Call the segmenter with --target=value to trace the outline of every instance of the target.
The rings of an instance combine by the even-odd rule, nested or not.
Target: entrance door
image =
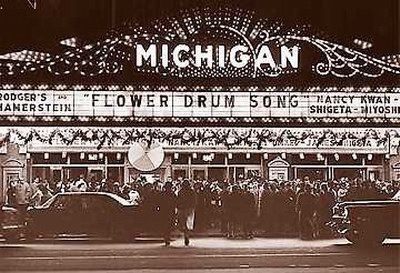
[[[338,168],[336,169],[334,169],[334,175],[335,179],[339,179],[343,177],[350,178],[348,179],[353,179],[357,178],[362,179],[364,176],[365,169],[359,168],[341,168],[343,169]]]
[[[0,203],[6,202],[5,201],[6,193],[11,181],[16,180],[20,178],[23,178],[23,167],[24,167],[23,163],[17,160],[12,159],[7,161],[2,165],[3,169],[3,181],[1,181],[0,188]]]
[[[229,182],[231,182],[235,181],[235,170],[234,168],[236,167],[229,167]]]
[[[69,178],[73,180],[71,181],[75,181],[79,179],[80,175],[83,175],[84,177],[84,179],[86,179],[88,172],[88,168],[84,167],[71,167],[70,170],[70,176]]]
[[[54,170],[53,171],[53,175],[52,179],[53,183],[56,183],[62,180],[62,174],[61,169],[56,169]]]
[[[192,172],[193,173],[192,176],[193,180],[205,180],[206,178],[206,173],[205,169],[193,169]]]
[[[226,168],[224,167],[209,167],[208,170],[208,177],[209,181],[224,181],[226,178]]]
[[[123,167],[108,167],[107,171],[107,175],[109,180],[114,181],[123,182],[124,175],[123,171]]]
[[[368,179],[372,181],[376,181],[376,180],[380,179],[380,172],[377,170],[372,170],[374,171],[369,171],[368,174]]]
[[[248,168],[246,169],[247,173],[246,178],[248,179],[260,177],[260,169],[258,168]]]
[[[89,174],[88,181],[93,182],[100,182],[104,176],[104,171],[100,169],[93,169],[91,170],[90,170]]]
[[[321,181],[326,179],[326,175],[327,169],[317,168],[299,168],[297,171],[297,177],[303,180],[305,178],[303,177],[308,177],[310,181],[315,181],[319,180]]]
[[[236,167],[236,181],[241,180],[243,180],[245,177],[245,168],[243,167]]]
[[[187,178],[186,171],[185,169],[175,169],[173,172],[173,179],[176,180],[179,178]]]

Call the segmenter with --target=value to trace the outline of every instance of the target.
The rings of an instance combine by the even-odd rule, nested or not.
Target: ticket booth
[[[289,179],[289,172],[290,164],[279,156],[278,156],[267,164],[269,177],[269,180],[273,180],[276,179],[279,181],[288,181]]]

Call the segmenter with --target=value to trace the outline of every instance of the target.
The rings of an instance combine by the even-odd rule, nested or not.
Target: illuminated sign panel
[[[175,67],[185,68],[191,65],[190,59],[183,57],[193,51],[193,60],[192,65],[198,68],[205,66],[209,68],[216,66],[220,68],[225,68],[228,63],[235,68],[242,68],[250,64],[253,54],[255,65],[259,67],[266,65],[276,69],[278,66],[285,69],[290,65],[293,68],[298,68],[299,64],[299,46],[294,46],[290,48],[286,46],[280,46],[280,56],[278,60],[274,59],[270,49],[267,45],[262,45],[255,51],[244,45],[237,45],[229,49],[224,45],[219,45],[215,47],[211,45],[204,46],[196,44],[192,50],[189,45],[184,44],[180,44],[171,49],[168,44],[162,44],[158,49],[156,44],[151,44],[146,48],[141,44],[136,44],[136,65],[139,67],[144,66],[145,61],[149,61],[151,67],[157,67],[160,63],[163,68],[169,67],[171,61]]]
[[[291,91],[194,91],[127,91],[119,90],[111,91],[99,90],[95,91],[75,90],[3,90],[0,94],[0,116],[78,116],[135,117],[248,117],[313,118],[322,117],[345,118],[372,118],[376,117],[397,118],[400,114],[400,93],[354,92],[313,92]]]
[[[254,17],[252,12],[227,9],[213,11],[196,9],[181,12],[179,16],[156,20],[146,27],[138,25],[127,30],[117,31],[103,39],[71,48],[57,54],[26,50],[0,55],[0,76],[13,76],[40,71],[50,75],[79,75],[85,77],[94,77],[99,75],[120,74],[125,71],[143,74],[153,74],[163,77],[204,79],[215,78],[240,79],[264,79],[297,74],[339,78],[351,78],[357,76],[367,78],[378,78],[385,74],[392,76],[400,75],[400,67],[397,60],[397,55],[387,56],[372,56],[367,52],[328,40],[320,38],[303,27],[298,25],[289,30],[280,23]]]

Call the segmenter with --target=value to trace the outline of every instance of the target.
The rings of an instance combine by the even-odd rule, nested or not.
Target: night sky
[[[224,7],[239,8],[256,12],[256,17],[265,18],[281,22],[288,26],[299,24],[311,25],[312,29],[326,38],[351,46],[354,38],[369,41],[374,45],[370,52],[378,55],[387,55],[399,53],[399,0],[368,1],[362,0],[261,0],[233,1],[221,0],[217,1],[207,0],[116,0],[115,20],[117,28],[129,22],[145,25],[157,18],[177,15],[180,10],[185,9],[210,7],[211,8]],[[31,9],[26,0],[0,0],[3,8],[0,12],[1,23],[0,34],[0,52],[15,51],[13,49],[50,47],[61,39],[67,37],[76,36],[86,39],[95,39],[107,33],[112,27],[112,0],[37,0],[38,5],[36,10]]]
[[[173,1],[159,0],[37,0],[37,9],[32,9],[26,0],[0,0],[1,7],[0,14],[0,54],[27,49],[58,54],[66,50],[59,44],[60,40],[71,37],[78,37],[84,44],[99,40],[103,40],[113,27],[120,30],[128,24],[132,25],[139,24],[146,27],[155,20],[169,16],[179,16],[179,11],[185,10],[210,8],[212,10],[228,7],[232,9],[236,8],[255,12],[254,19],[267,19],[283,23],[289,29],[298,25],[310,25],[309,29],[320,38],[340,44],[377,58],[400,54],[399,20],[400,8],[399,0],[298,0],[249,0],[245,1],[211,0],[177,0]],[[399,86],[399,75],[387,73],[381,77],[368,79],[358,76],[345,80],[339,80],[335,77],[317,77],[313,75],[292,75],[275,79],[250,79],[246,80],[238,79],[234,84],[245,85],[251,84],[268,85],[293,85],[297,86],[322,85],[345,85]],[[139,75],[127,70],[125,74],[115,75],[104,75],[99,78],[84,78],[87,84],[102,82],[111,83],[126,82],[131,83],[133,78],[136,82],[175,85],[189,83],[183,79],[179,79],[140,74]],[[43,73],[31,73],[23,80],[37,82],[55,82],[66,81],[71,84],[83,79],[77,75],[66,77],[56,77]],[[372,48],[364,49],[352,43],[356,38],[373,44]],[[212,85],[232,84],[232,77],[225,80],[215,79],[206,82]],[[204,84],[204,79],[190,79],[189,84]]]

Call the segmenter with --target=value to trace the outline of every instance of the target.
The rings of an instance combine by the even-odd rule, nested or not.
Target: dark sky
[[[369,51],[375,55],[388,55],[400,52],[399,45],[399,0],[256,0],[236,1],[219,0],[115,0],[116,4],[115,19],[117,27],[127,22],[146,24],[152,20],[168,15],[172,16],[178,14],[179,10],[200,7],[229,7],[255,11],[257,17],[280,21],[288,26],[299,24],[310,24],[313,30],[323,34],[325,38],[351,46],[351,42],[355,38],[373,42],[374,47]],[[37,10],[30,8],[26,0],[0,0],[3,8],[0,12],[0,52],[7,52],[25,48],[42,48],[55,44],[64,37],[76,36],[86,39],[100,37],[112,27],[112,0],[38,0]]]

